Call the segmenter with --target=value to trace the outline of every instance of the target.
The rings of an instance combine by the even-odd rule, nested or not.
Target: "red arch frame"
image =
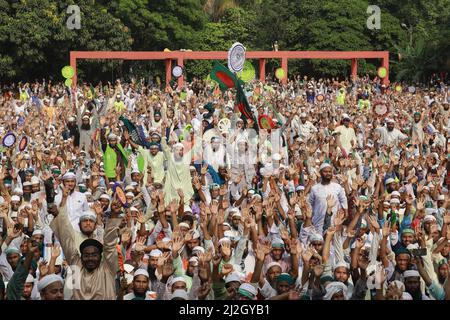
[[[133,60],[165,60],[166,84],[170,83],[172,76],[172,60],[176,60],[178,65],[184,66],[184,60],[227,60],[227,51],[181,51],[159,52],[133,51],[70,51],[70,64],[75,70],[74,82],[75,86],[77,82],[77,59],[110,59]],[[265,63],[266,59],[275,58],[281,59],[281,66],[286,72],[286,77],[282,82],[287,83],[288,67],[288,59],[332,59],[351,60],[351,74],[354,78],[357,74],[357,59],[381,59],[381,66],[387,69],[387,76],[382,80],[385,85],[389,84],[389,51],[248,51],[245,58],[254,59],[259,59],[259,71],[260,79],[263,83],[265,79]],[[179,77],[177,85],[182,86],[184,82],[184,77]]]

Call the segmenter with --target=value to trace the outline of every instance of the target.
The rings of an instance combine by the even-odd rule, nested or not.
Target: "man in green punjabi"
[[[116,167],[120,166],[120,179],[123,180],[125,173],[125,169],[128,164],[128,160],[124,149],[123,148],[121,143],[118,143],[118,137],[114,133],[110,133],[106,142],[104,129],[102,129],[101,139],[103,155],[103,159],[105,174],[109,181],[116,181]]]

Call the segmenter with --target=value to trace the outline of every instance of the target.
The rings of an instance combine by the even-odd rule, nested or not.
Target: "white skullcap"
[[[110,133],[108,136],[108,140],[111,140],[118,139],[117,135],[113,133]]]
[[[192,251],[193,254],[199,252],[204,253],[205,251],[205,249],[204,248],[200,246],[197,246],[193,248]]]
[[[181,289],[178,289],[174,291],[171,296],[171,300],[175,298],[180,298],[184,300],[189,300],[188,295],[186,291]]]
[[[304,112],[303,111],[300,115],[301,118],[303,118],[307,117],[307,114]]]
[[[55,282],[59,282],[64,285],[64,281],[62,277],[58,275],[54,274],[44,276],[41,280],[40,279],[37,285],[37,288],[39,292],[43,291],[46,287]]]
[[[137,173],[141,173],[140,172],[138,168],[134,168],[131,172],[131,174]]]
[[[392,119],[389,118],[385,120],[387,121],[385,122],[390,123],[394,123],[396,122]]]
[[[103,199],[111,200],[110,196],[107,194],[103,194],[98,198]]]
[[[126,191],[130,190],[134,190],[134,187],[130,185],[127,185],[124,190]]]
[[[75,121],[75,118],[72,116],[68,118],[68,121],[71,122]]]
[[[249,283],[244,283],[240,285],[239,290],[240,291],[242,290],[247,292],[251,294],[256,297],[256,296],[258,293],[257,289],[252,285]]]
[[[332,297],[337,293],[343,291],[344,296],[346,300],[346,297],[348,288],[347,287],[344,283],[335,281],[334,282],[330,282],[325,288],[326,289],[326,293],[324,297],[322,298],[325,300],[331,300]]]
[[[317,241],[324,242],[324,240],[323,236],[317,233],[314,233],[310,235],[309,240],[310,242],[314,242]]]
[[[332,167],[329,163],[325,162],[324,163],[323,162],[319,168],[319,171],[321,171],[326,168],[330,167],[330,168]]]
[[[439,195],[437,200],[440,201],[445,201],[445,195]]]
[[[223,238],[221,238],[218,242],[219,246],[220,245],[225,242],[231,242],[231,240],[229,238],[225,237]]]
[[[26,279],[25,283],[34,283],[35,279],[31,274],[28,274],[27,278]]]
[[[19,202],[20,201],[20,197],[16,195],[14,195],[11,197],[11,201],[15,201]]]
[[[32,236],[39,235],[43,235],[43,231],[39,229],[35,229],[32,234]]]
[[[144,269],[140,268],[138,269],[134,272],[133,278],[134,277],[138,277],[136,276],[142,275],[148,278],[149,278],[149,273]]]
[[[230,230],[228,230],[224,232],[224,237],[231,239],[233,236],[233,232]]]
[[[97,216],[93,210],[86,210],[80,215],[79,219],[80,221],[89,220],[95,221],[97,220]]]
[[[385,183],[387,185],[391,183],[395,182],[395,179],[391,178],[388,178]]]
[[[392,198],[390,201],[390,204],[400,204],[400,200],[396,198]]]
[[[281,265],[279,264],[281,263],[276,262],[272,262],[268,264],[267,267],[267,271],[271,268],[275,266],[277,266],[281,268],[282,269]]]
[[[81,118],[84,119],[89,119],[89,116],[87,115],[85,115]]]
[[[128,192],[124,195],[127,197],[134,197],[134,193],[130,192]]]
[[[436,218],[432,215],[426,215],[423,219],[424,222],[435,222],[436,220]]]
[[[62,178],[62,180],[64,180],[75,179],[76,177],[76,175],[72,172],[68,171],[70,172],[65,173]]]
[[[296,191],[300,191],[305,190],[305,187],[300,185],[301,186],[297,186],[296,189]]]
[[[416,270],[405,270],[403,274],[404,278],[413,277],[420,277],[420,275],[418,271]]]
[[[31,182],[27,181],[22,184],[24,187],[27,186],[31,186],[32,185]]]
[[[194,256],[189,259],[189,263],[192,263],[193,266],[198,266],[198,257]]]
[[[396,196],[396,197],[400,197],[401,196],[399,192],[398,191],[394,191],[391,193],[391,197]]]
[[[179,149],[184,149],[184,145],[181,143],[177,143],[173,145],[173,148],[174,150]]]
[[[161,250],[157,249],[153,249],[153,251],[152,249],[149,255],[151,257],[159,257],[163,255],[163,252]]]
[[[350,119],[349,115],[345,113],[342,115],[343,120],[344,119]]]
[[[179,225],[180,229],[182,227],[190,229],[190,227],[187,223],[183,222],[179,223]]]
[[[186,279],[182,276],[177,277],[173,278],[170,284],[171,286],[175,283],[178,282],[182,282],[186,284],[187,284]]]
[[[21,196],[23,195],[23,190],[21,188],[17,187],[13,190],[13,194],[15,194]]]
[[[225,279],[225,282],[226,284],[232,282],[241,282],[241,278],[239,274],[235,272],[230,273]]]
[[[348,269],[349,269],[349,265],[348,263],[344,261],[341,261],[339,262],[334,266],[333,271],[340,267],[344,267]]]
[[[38,177],[34,176],[31,178],[31,184],[39,184],[40,182]]]

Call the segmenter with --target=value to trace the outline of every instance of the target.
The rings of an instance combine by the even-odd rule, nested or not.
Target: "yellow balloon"
[[[164,52],[171,52],[171,50],[167,48],[166,49],[165,47]]]

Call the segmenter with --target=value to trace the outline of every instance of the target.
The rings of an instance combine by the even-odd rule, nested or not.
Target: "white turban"
[[[330,164],[325,162],[324,164],[323,162],[319,169],[319,171],[321,171],[326,168],[331,167],[332,167]]]
[[[344,299],[347,300],[347,287],[344,283],[335,281],[328,284],[325,289],[326,289],[326,293],[323,299],[324,300],[331,300],[333,296],[337,293],[341,291],[343,291]]]
[[[46,287],[55,282],[59,282],[63,285],[64,285],[64,281],[61,276],[54,274],[44,276],[38,283],[37,286],[38,291],[40,292],[46,288]]]
[[[140,275],[142,275],[148,278],[149,278],[149,273],[144,269],[141,268],[137,269],[134,273],[134,277],[136,277]]]
[[[420,277],[420,275],[418,271],[416,270],[406,270],[403,274],[404,278],[413,277]]]

